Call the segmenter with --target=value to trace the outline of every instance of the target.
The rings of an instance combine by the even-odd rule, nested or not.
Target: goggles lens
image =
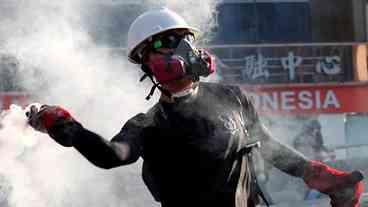
[[[172,34],[160,36],[156,38],[154,38],[153,45],[153,49],[157,49],[164,48],[173,49],[177,48],[177,47],[182,39],[184,39],[193,40],[189,37],[193,34],[189,33],[187,34],[181,34],[183,35],[177,34]]]
[[[156,40],[155,42],[154,40],[153,47],[155,49],[163,48],[162,47],[162,42],[160,40]]]

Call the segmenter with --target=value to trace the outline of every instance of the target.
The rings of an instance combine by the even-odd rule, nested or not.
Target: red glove
[[[54,136],[52,136],[52,130],[55,130],[55,126],[65,126],[70,123],[75,122],[75,121],[68,111],[59,106],[42,105],[39,109],[36,105],[32,105],[26,113],[28,120],[28,124],[36,130],[41,132],[48,133],[53,139],[59,143],[64,146],[71,146],[71,141],[66,138],[58,139]]]
[[[364,185],[362,181],[361,181],[364,177],[362,173],[358,171],[354,171],[350,173],[338,170],[328,166],[320,162],[316,161],[310,161],[304,172],[303,178],[308,187],[319,191],[326,194],[330,196],[332,207],[360,207],[360,198],[364,190]]]

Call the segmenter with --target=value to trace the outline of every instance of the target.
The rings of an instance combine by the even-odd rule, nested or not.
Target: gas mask
[[[167,96],[171,97],[171,93],[163,89],[160,85],[174,80],[178,80],[184,77],[189,77],[195,82],[199,81],[199,76],[206,77],[215,71],[215,60],[213,56],[205,50],[196,48],[191,44],[189,40],[183,38],[178,41],[170,46],[174,48],[171,52],[167,53],[163,53],[158,51],[154,51],[156,54],[149,58],[149,60],[146,64],[142,64],[142,70],[146,73],[146,77],[149,76],[154,84],[154,85],[146,99],[149,99],[156,87],[163,92]],[[152,77],[153,76],[157,82],[156,83]],[[161,44],[157,42],[158,46]],[[145,78],[144,75],[141,80]]]

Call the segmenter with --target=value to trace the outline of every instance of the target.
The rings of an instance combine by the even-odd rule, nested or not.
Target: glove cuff
[[[363,176],[361,172],[357,171],[352,172],[352,173],[336,169],[318,161],[309,161],[304,171],[303,175],[303,179],[309,188],[317,189],[319,191],[323,193],[329,194],[333,192],[342,188],[346,188],[348,186],[352,186],[359,182],[359,181],[363,179]]]
[[[312,160],[307,165],[305,171],[304,169],[303,178],[304,182],[308,185],[309,188],[316,189],[321,192],[326,193],[332,192],[342,185],[345,185],[349,173],[339,170],[338,170],[320,162]]]
[[[343,171],[335,169],[327,165],[317,161],[310,161],[305,169],[303,176],[304,181],[308,186],[310,188],[316,189],[321,192],[329,195],[331,199],[331,207],[359,207],[360,198],[364,188],[363,182],[361,181],[364,177],[362,173],[358,171],[348,172]]]

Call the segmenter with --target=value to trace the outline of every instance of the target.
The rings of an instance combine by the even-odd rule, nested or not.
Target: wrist
[[[51,138],[52,138],[58,143],[65,147],[70,147],[74,146],[74,142],[78,139],[80,132],[83,127],[80,123],[74,120],[70,121],[64,121],[58,121],[47,131]]]

